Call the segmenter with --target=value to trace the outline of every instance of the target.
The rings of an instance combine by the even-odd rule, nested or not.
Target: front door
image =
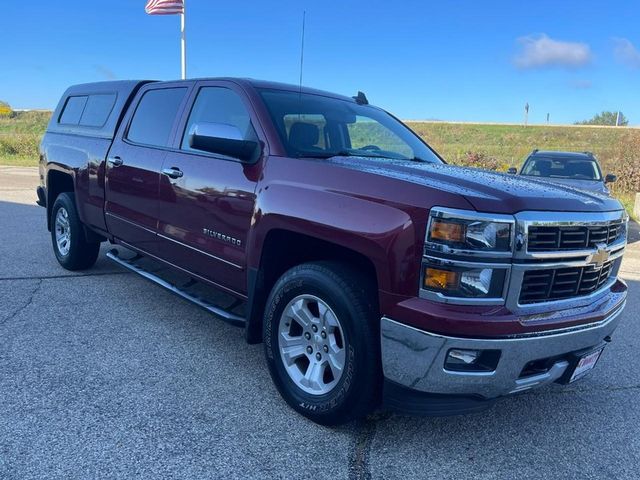
[[[163,258],[234,293],[246,294],[246,259],[247,239],[255,204],[255,191],[262,167],[262,156],[250,164],[228,157],[195,150],[189,146],[188,132],[195,123],[220,123],[235,126],[245,135],[259,138],[255,128],[256,122],[242,92],[226,82],[200,82],[196,86],[190,110],[178,130],[173,149],[165,158],[163,169],[166,174],[161,178],[160,189],[159,233]]]
[[[158,241],[157,232],[159,189],[162,165],[174,135],[178,117],[186,101],[188,90],[187,86],[179,86],[156,88],[151,85],[141,89],[132,106],[134,113],[123,122],[107,158],[105,190],[105,220],[110,233],[119,239],[134,247],[153,254],[158,254]]]

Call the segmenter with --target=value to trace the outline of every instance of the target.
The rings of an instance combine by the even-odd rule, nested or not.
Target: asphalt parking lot
[[[36,169],[0,167],[0,479],[208,478],[639,478],[640,470],[640,242],[631,245],[621,273],[630,286],[629,302],[620,326],[594,373],[569,387],[555,386],[501,401],[487,413],[445,418],[420,418],[381,413],[359,423],[335,429],[317,426],[290,410],[273,387],[263,360],[262,345],[245,345],[240,331],[143,279],[120,269],[102,255],[94,269],[78,274],[61,269],[53,256],[45,223],[45,210],[35,205]]]

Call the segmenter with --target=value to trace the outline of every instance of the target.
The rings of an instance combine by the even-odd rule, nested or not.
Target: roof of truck
[[[298,92],[323,96],[355,102],[354,98],[304,86],[246,78],[222,77],[207,77],[184,80],[159,81],[149,80],[129,80],[107,81],[73,85],[67,89],[61,98],[48,126],[47,131],[53,133],[84,134],[96,137],[112,138],[129,103],[140,88],[144,85],[150,83],[156,83],[160,85],[168,83],[175,84],[203,81],[223,81],[232,82],[246,89],[265,89]],[[69,124],[61,120],[67,103],[71,97],[90,98],[103,95],[109,95],[114,98],[111,111],[104,124],[100,126],[83,124],[83,119],[78,119],[77,123]]]
[[[239,77],[203,77],[184,80],[184,82],[205,81],[230,81],[245,86],[252,87],[256,89],[265,89],[289,91],[300,92],[309,94],[313,94],[342,99],[354,102],[355,101],[352,97],[338,94],[331,92],[304,86],[279,82],[262,80],[258,79]],[[182,82],[182,80],[178,80],[173,82]]]
[[[67,89],[64,96],[67,96],[79,94],[89,94],[94,93],[130,91],[141,84],[152,82],[152,80],[118,80],[114,81],[108,81],[88,83],[73,85]]]
[[[199,81],[230,81],[238,84],[242,86],[252,87],[256,89],[267,89],[299,92],[319,95],[341,99],[354,102],[355,101],[352,97],[309,87],[292,84],[248,78],[234,77],[204,77],[184,80],[170,80],[166,81],[146,80],[127,80],[107,81],[74,85],[70,87],[65,93],[64,97],[81,94],[87,94],[105,92],[130,92],[143,84],[150,83],[187,83]]]

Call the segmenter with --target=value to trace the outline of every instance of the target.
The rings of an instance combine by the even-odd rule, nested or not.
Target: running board
[[[242,316],[215,305],[200,297],[192,294],[155,274],[137,263],[142,258],[146,258],[137,255],[130,259],[121,258],[117,249],[113,249],[106,254],[107,257],[121,266],[161,286],[179,296],[197,305],[211,313],[236,326],[244,327],[246,323],[246,319]],[[184,287],[192,286],[191,282],[200,283],[191,280]],[[231,305],[233,309],[237,306],[237,302]]]

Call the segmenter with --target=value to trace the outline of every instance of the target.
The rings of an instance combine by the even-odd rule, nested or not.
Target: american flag
[[[148,0],[145,9],[146,13],[150,15],[165,15],[180,14],[184,13],[184,4],[183,0]]]

